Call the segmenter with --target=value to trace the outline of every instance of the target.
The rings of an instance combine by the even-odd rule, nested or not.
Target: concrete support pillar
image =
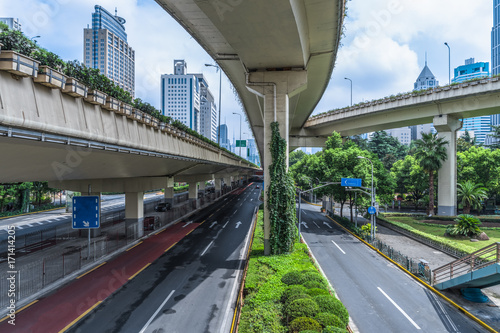
[[[447,157],[438,173],[438,210],[437,215],[444,216],[455,216],[457,213],[457,172],[456,149],[456,131],[462,128],[462,121],[451,117],[447,115],[434,116],[433,124],[438,132],[439,137],[443,137],[449,143],[447,147]]]
[[[164,199],[166,203],[170,203],[172,207],[174,204],[174,187],[167,187],[166,189],[165,187]]]
[[[130,225],[137,225],[136,233],[138,237],[142,237],[144,233],[143,229],[144,211],[144,192],[125,192],[125,216],[127,228]]]
[[[268,206],[268,188],[270,184],[270,179],[269,166],[273,163],[270,149],[271,139],[272,138],[271,123],[277,121],[279,125],[280,136],[285,139],[288,147],[289,135],[289,98],[294,95],[305,89],[307,84],[307,71],[267,71],[265,72],[254,72],[249,74],[247,87],[250,91],[264,99],[264,154],[263,158],[264,180],[265,187],[264,192],[264,254],[269,255],[271,250],[269,241],[270,237],[270,222]],[[288,166],[288,149],[286,149],[286,163]]]
[[[193,183],[189,183],[189,201],[191,202],[195,202],[196,204],[196,208],[199,208],[197,198],[198,200],[198,183],[196,182],[191,182]]]
[[[201,192],[202,190],[204,194],[205,191],[206,185],[206,182],[205,181],[201,181],[200,183],[199,181],[199,189]]]
[[[214,183],[216,196],[219,197],[221,194],[222,182],[222,178],[215,178],[215,179]]]
[[[226,186],[226,190],[229,191],[232,189],[232,177],[228,176],[230,177],[225,177],[224,176],[223,181]]]

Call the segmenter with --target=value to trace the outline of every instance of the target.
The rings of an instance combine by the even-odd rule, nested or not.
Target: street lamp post
[[[344,79],[349,80],[350,82],[350,104],[352,107],[352,80],[349,78],[345,77]]]
[[[218,109],[219,107],[218,118],[218,131],[217,129],[218,134],[218,138],[217,142],[220,146],[220,134],[221,128],[220,130],[221,114],[221,83],[222,71],[220,67],[216,65],[209,64],[205,64],[205,66],[210,67],[214,67],[218,70],[220,75],[219,86],[219,104]]]
[[[446,45],[448,47],[449,55],[449,84],[451,84],[451,52],[449,44],[446,42],[443,44]]]
[[[232,113],[235,114],[239,116],[240,116],[240,141],[239,139],[240,143],[239,152],[240,158],[241,156],[241,144],[242,146],[241,137],[241,123],[242,119],[241,114],[234,112]]]
[[[34,42],[35,43],[36,43],[36,39],[35,41],[34,39],[42,37],[39,35],[37,36],[31,37],[30,40]]]
[[[366,159],[369,161],[370,161],[372,169],[371,176],[371,206],[375,207],[374,187],[374,181],[373,162],[369,158],[362,156],[357,156],[357,158],[362,159]],[[375,239],[375,227],[376,229],[374,214],[371,214],[371,227],[372,239]]]

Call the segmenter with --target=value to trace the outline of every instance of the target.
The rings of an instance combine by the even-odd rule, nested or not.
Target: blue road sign
[[[368,213],[372,215],[376,213],[376,208],[374,206],[370,206],[368,209]]]
[[[80,196],[76,197],[73,197],[73,218],[72,225],[73,229],[83,229],[100,228],[100,213],[99,204],[100,204],[98,196]]]
[[[357,187],[361,187],[362,185],[362,179],[356,178],[341,178],[341,186]]]

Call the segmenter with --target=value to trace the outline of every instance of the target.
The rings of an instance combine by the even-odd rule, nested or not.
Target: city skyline
[[[314,110],[314,114],[349,105],[350,87],[344,76],[353,80],[353,104],[411,90],[416,78],[424,66],[426,51],[429,66],[441,84],[448,83],[448,50],[444,42],[451,46],[451,69],[463,64],[464,59],[473,57],[478,61],[491,61],[491,34],[493,23],[493,1],[475,2],[444,0],[437,3],[427,0],[416,3],[393,1],[374,0],[367,3],[348,2],[348,10],[345,22],[345,35],[342,39],[333,75],[322,99]],[[219,77],[215,70],[206,68],[205,63],[215,63],[198,44],[155,1],[111,0],[96,1],[83,0],[76,3],[65,0],[55,0],[50,3],[40,0],[28,0],[21,2],[0,1],[0,6],[3,16],[19,18],[24,31],[29,37],[40,36],[37,40],[38,44],[58,54],[65,60],[82,60],[82,28],[87,26],[94,5],[98,4],[111,11],[117,7],[119,16],[126,17],[129,44],[133,45],[136,52],[136,96],[160,109],[160,74],[171,72],[171,64],[174,59],[186,59],[190,65],[190,72],[204,74],[218,100]],[[236,112],[244,114],[227,77],[222,75],[222,122],[227,119],[229,139],[239,132],[239,117],[231,113]],[[244,120],[242,132],[250,133]],[[467,8],[466,12],[459,8]]]

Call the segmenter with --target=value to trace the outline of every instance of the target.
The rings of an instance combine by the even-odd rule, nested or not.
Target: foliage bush
[[[308,289],[321,289],[328,290],[328,286],[326,282],[327,281],[318,281],[313,280],[309,281],[305,281],[302,285]]]
[[[306,293],[312,297],[320,295],[330,295],[329,291],[325,290],[326,289],[316,288],[311,288],[307,290]]]
[[[313,297],[313,299],[321,310],[318,312],[326,312],[335,314],[341,320],[345,327],[347,326],[349,319],[349,315],[347,310],[339,300],[332,296],[321,295]]]
[[[454,225],[449,225],[446,229],[446,233],[452,236],[461,236],[470,237],[475,236],[481,233],[479,226],[481,224],[480,220],[476,217],[472,215],[466,214],[460,214],[454,221],[457,223]]]
[[[281,281],[286,284],[289,285],[297,285],[302,284],[303,280],[303,275],[301,272],[297,271],[290,271],[282,277]]]
[[[290,321],[300,317],[314,317],[320,310],[320,308],[315,300],[308,298],[300,298],[302,299],[297,299],[290,303],[285,309],[288,320]]]
[[[317,332],[322,332],[322,328],[320,324],[315,320],[311,318],[305,317],[300,317],[293,320],[290,325],[290,332],[297,333],[304,331],[308,331],[306,330]]]
[[[326,312],[320,312],[313,318],[319,323],[320,323],[323,328],[324,328],[328,326],[332,326],[341,328],[345,328],[346,326],[343,322],[339,317],[332,313]]]
[[[350,332],[346,329],[336,327],[332,326],[329,326],[325,327],[322,333],[348,333]]]
[[[306,293],[297,293],[292,295],[287,298],[286,302],[284,302],[284,306],[285,312],[295,300],[304,299],[312,299],[312,297]]]
[[[281,297],[281,301],[282,303],[286,303],[288,299],[292,296],[296,294],[308,294],[308,289],[301,285],[291,285],[285,289]]]

